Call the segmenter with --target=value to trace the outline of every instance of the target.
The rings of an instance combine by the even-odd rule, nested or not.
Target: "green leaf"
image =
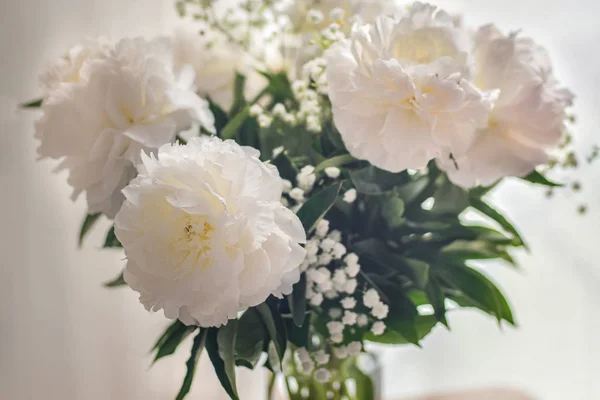
[[[352,156],[348,154],[344,154],[327,159],[319,164],[315,169],[314,173],[318,173],[323,171],[327,168],[332,167],[340,167],[347,164],[358,161],[357,159]]]
[[[521,179],[529,182],[535,184],[551,187],[563,187],[564,185],[565,184],[560,184],[553,182],[549,180],[543,175],[539,172],[535,170],[528,175],[522,178]]]
[[[254,368],[259,360],[268,339],[268,334],[259,314],[255,308],[249,308],[242,316],[239,321],[238,328],[238,334],[236,338],[235,348],[236,356],[236,362],[249,368]]]
[[[124,275],[122,271],[116,278],[108,282],[104,283],[103,287],[109,288],[113,288],[121,286],[126,285],[126,282],[124,280]]]
[[[470,260],[493,259],[499,258],[504,259],[510,262],[513,262],[508,253],[505,246],[497,244],[484,240],[475,240],[471,241],[465,240],[456,240],[449,245],[442,248],[441,253],[458,260]]]
[[[100,213],[97,213],[93,214],[87,214],[82,224],[79,235],[79,240],[78,244],[80,248],[81,247],[84,239],[87,234],[89,231],[97,221],[102,214]]]
[[[433,196],[435,202],[431,212],[437,214],[447,214],[458,215],[469,206],[469,199],[468,192],[464,189],[453,184],[449,181],[447,177],[444,176],[439,178],[444,180],[436,188]]]
[[[219,353],[218,336],[219,328],[208,328],[206,335],[205,347],[217,376],[223,388],[232,400],[238,400],[237,394],[228,377],[225,364]]]
[[[404,344],[415,343],[415,339],[418,342],[428,335],[438,322],[434,315],[419,315],[414,318],[414,322],[412,324],[412,328],[408,328],[407,321],[393,322],[395,321],[386,321],[386,330],[383,335],[376,336],[372,332],[368,332],[365,336],[365,340],[378,343],[399,345]],[[415,335],[414,337],[408,338],[405,336],[408,332],[410,336]]]
[[[288,318],[284,319],[288,341],[298,347],[308,347],[309,339],[309,333],[311,326],[311,314],[307,313],[301,327],[296,326],[296,325],[292,320]]]
[[[442,323],[448,328],[448,323],[446,317],[445,297],[440,287],[433,277],[425,288],[425,292],[430,302],[434,309],[434,314],[437,320]]]
[[[38,99],[19,105],[19,108],[39,108],[42,106],[43,100],[44,99]]]
[[[230,396],[233,398],[238,398],[239,396],[237,392],[235,372],[235,351],[236,339],[238,331],[238,320],[230,320],[227,324],[219,329],[217,337],[218,346],[220,358],[223,360],[225,374],[230,384],[232,391],[235,396]]]
[[[187,368],[185,377],[180,390],[175,400],[183,400],[190,391],[193,380],[195,373],[197,363],[199,359],[207,337],[207,330],[200,328],[199,332],[194,339],[189,359],[187,360],[186,365]]]
[[[417,288],[424,289],[429,279],[429,274],[430,266],[425,262],[420,260],[408,258],[392,252],[392,250],[381,241],[377,239],[369,239],[352,244],[352,250],[357,253],[360,257],[367,257],[372,261],[392,271],[396,271],[410,278],[414,283]]]
[[[287,296],[288,303],[292,314],[294,324],[298,327],[302,327],[304,323],[306,315],[307,306],[306,299],[306,275],[302,274],[299,281],[293,286],[293,290],[291,294]]]
[[[448,263],[440,268],[436,268],[436,275],[438,275],[454,289],[459,292],[448,297],[460,304],[466,306],[476,307],[496,317],[499,321],[504,320],[513,325],[515,325],[511,309],[501,291],[497,288],[495,284],[479,272],[465,265]]]
[[[215,120],[214,126],[215,125],[216,132],[221,132],[228,122],[229,118],[227,114],[218,104],[214,102],[210,98],[206,98],[209,103],[209,108],[214,116]]]
[[[108,232],[104,243],[104,248],[122,248],[122,246],[115,234],[115,230],[114,225],[113,225]]]
[[[381,215],[385,221],[389,229],[393,229],[398,227],[402,225],[404,221],[403,217],[405,209],[404,201],[394,193],[388,193],[382,203]]]
[[[184,339],[196,329],[195,325],[189,327],[185,325],[178,320],[177,320],[170,326],[169,326],[165,332],[157,342],[152,350],[157,350],[153,363],[162,358],[173,354]]]
[[[526,248],[528,247],[517,230],[504,216],[481,199],[470,196],[470,203],[472,207],[493,220],[499,224],[504,230],[512,234],[518,241],[521,244]]]
[[[286,349],[287,343],[285,326],[281,317],[276,308],[276,304],[268,299],[267,301],[256,307],[256,309],[259,313],[264,324],[274,345],[280,360],[282,360]]]
[[[371,166],[370,166],[357,170],[351,171],[350,174],[351,179],[357,191],[367,195],[381,195],[390,191],[396,186],[406,183],[408,179],[406,173],[393,173]]]
[[[230,117],[236,115],[244,106],[246,101],[244,95],[246,79],[246,76],[236,72],[234,81],[233,96],[233,100],[231,108],[229,114]]]
[[[246,105],[243,109],[230,120],[223,128],[220,133],[220,137],[224,140],[235,139],[237,134],[245,121],[249,118],[249,113],[250,105]]]
[[[407,206],[420,199],[423,195],[423,194],[430,185],[430,178],[427,176],[420,176],[415,179],[407,183],[400,186],[396,189],[396,193],[403,199],[406,206]]]
[[[271,162],[272,164],[276,166],[280,174],[281,178],[289,180],[293,185],[297,184],[296,183],[296,178],[299,172],[293,161],[289,158],[285,152],[282,152],[275,157]]]
[[[315,228],[317,224],[325,215],[334,204],[342,185],[342,181],[331,185],[314,195],[307,201],[305,202],[297,213],[297,215],[304,227],[306,232],[309,233]]]

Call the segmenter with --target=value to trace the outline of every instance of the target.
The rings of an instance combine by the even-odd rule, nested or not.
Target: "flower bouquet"
[[[156,361],[171,354],[188,337],[193,337],[186,373],[177,400],[187,396],[201,352],[206,352],[223,387],[232,399],[238,399],[234,367],[267,368],[276,376],[281,374],[290,399],[375,399],[378,395],[373,359],[365,353],[365,342],[417,345],[437,324],[448,326],[447,311],[470,306],[514,325],[512,310],[499,288],[473,265],[475,260],[498,259],[514,265],[510,250],[526,244],[512,224],[486,201],[486,194],[508,176],[551,187],[558,186],[543,175],[550,166],[562,163],[559,150],[568,145],[565,130],[573,95],[558,83],[545,50],[521,33],[505,34],[493,25],[469,30],[457,18],[430,4],[399,4],[389,1],[266,1],[244,0],[232,6],[222,1],[185,0],[176,3],[184,21],[171,36],[152,39],[87,39],[42,73],[43,98],[24,107],[40,107],[43,114],[36,126],[40,157],[60,160],[59,169],[67,170],[74,198],[84,193],[89,210],[81,228],[80,242],[102,215],[114,221],[103,246],[123,249],[127,259],[123,273],[106,286],[129,285],[148,311],[162,311],[171,322],[154,347]]]

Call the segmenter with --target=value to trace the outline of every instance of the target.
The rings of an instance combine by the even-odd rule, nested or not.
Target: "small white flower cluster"
[[[291,126],[295,126],[299,124],[303,124],[309,132],[317,133],[321,131],[322,127],[321,123],[322,109],[319,100],[319,93],[315,90],[309,87],[309,82],[302,80],[297,80],[292,83],[293,94],[299,105],[298,110],[288,110],[284,104],[280,103],[275,104],[272,110],[265,110],[260,104],[255,104],[249,108],[249,115],[257,119],[258,125],[262,128],[269,128],[273,122],[277,120]],[[319,82],[326,87],[326,82],[323,71]]]
[[[305,80],[297,80],[292,83],[292,90],[295,98],[299,104],[299,109],[296,116],[298,121],[303,122],[309,132],[317,133],[321,131],[321,124],[322,108],[319,101],[319,93],[310,87],[310,82]]]
[[[329,232],[329,222],[323,219],[318,223],[315,236],[308,241],[306,246],[307,256],[300,269],[306,271],[307,281],[307,298],[313,306],[320,306],[326,298],[331,300],[336,299],[343,295],[351,295],[355,292],[358,285],[356,278],[360,270],[357,254],[351,253],[347,254],[347,249],[341,242],[341,232],[336,230]],[[343,267],[336,269],[333,273],[327,268],[334,260],[343,260]]]
[[[312,82],[316,89],[318,93],[323,95],[327,95],[328,91],[328,82],[326,72],[326,59],[322,57],[317,57],[307,62],[302,68],[302,75],[305,81]]]
[[[324,383],[329,382],[332,378],[331,374],[327,366],[331,359],[331,355],[322,349],[311,353],[305,348],[298,348],[293,355],[298,369],[302,370],[306,375],[314,374],[314,378],[317,382]],[[363,346],[360,341],[354,341],[345,346],[340,346],[333,349],[333,354],[339,361],[350,357],[356,356],[362,352]]]
[[[306,199],[306,194],[310,192],[313,188],[317,179],[317,175],[315,173],[315,167],[311,165],[305,165],[296,176],[297,187],[294,187],[292,183],[288,180],[283,180],[283,195],[280,202],[289,207],[295,212],[302,206]],[[273,157],[275,157],[284,150],[282,146],[273,150]],[[296,204],[291,204],[287,197],[295,203]]]

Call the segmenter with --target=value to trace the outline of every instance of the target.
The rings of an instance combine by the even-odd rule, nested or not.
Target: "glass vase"
[[[381,400],[381,378],[380,365],[377,357],[371,353],[362,353],[342,360],[332,357],[326,365],[316,367],[309,373],[305,372],[294,356],[286,356],[283,365],[283,375],[278,382],[272,380],[268,391],[270,400]],[[319,373],[319,369],[326,369],[329,373],[329,379],[324,382]]]

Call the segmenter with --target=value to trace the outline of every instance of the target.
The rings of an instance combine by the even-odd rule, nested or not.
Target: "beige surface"
[[[524,393],[519,391],[506,389],[490,389],[488,390],[483,390],[464,392],[457,392],[446,394],[433,395],[424,397],[418,397],[407,399],[401,399],[404,400],[537,400]]]

